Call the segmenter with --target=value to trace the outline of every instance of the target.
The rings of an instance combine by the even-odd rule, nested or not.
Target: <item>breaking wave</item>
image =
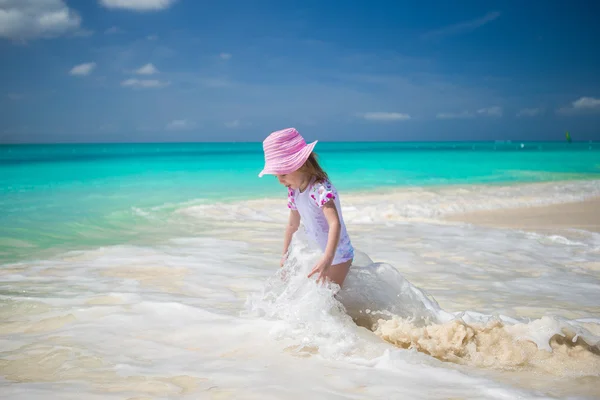
[[[502,315],[487,315],[472,311],[453,313],[443,310],[436,301],[423,290],[410,283],[391,264],[374,262],[364,253],[357,251],[357,256],[342,289],[334,285],[316,285],[312,279],[305,279],[320,254],[309,247],[299,231],[294,237],[287,263],[265,285],[261,292],[249,297],[246,304],[248,312],[280,322],[271,334],[280,339],[286,338],[296,341],[296,351],[322,354],[331,357],[373,356],[374,336],[397,348],[414,350],[442,361],[471,366],[505,370],[537,370],[544,373],[571,377],[600,376],[600,319],[572,320],[548,315],[528,322]]]

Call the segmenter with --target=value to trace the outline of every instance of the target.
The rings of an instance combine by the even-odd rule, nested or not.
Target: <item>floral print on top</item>
[[[290,188],[288,188],[288,202],[287,206],[292,210],[297,210],[297,208],[294,197],[294,190]]]
[[[318,207],[324,206],[327,202],[331,200],[335,200],[336,196],[336,192],[332,185],[328,180],[324,182],[319,184],[312,185],[310,192],[310,196]]]

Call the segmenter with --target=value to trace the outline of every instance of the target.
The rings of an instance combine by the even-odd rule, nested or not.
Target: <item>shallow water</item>
[[[139,398],[304,398],[309,395],[318,398],[536,398],[599,395],[600,371],[598,344],[600,337],[600,235],[576,231],[577,239],[429,221],[386,218],[386,212],[371,215],[372,222],[356,222],[350,230],[356,246],[362,252],[336,300],[329,288],[320,288],[305,277],[317,255],[299,232],[290,263],[281,271],[277,264],[285,212],[265,218],[262,212],[271,207],[270,201],[237,203],[237,211],[248,214],[243,223],[232,223],[187,204],[173,212],[173,225],[182,221],[204,228],[194,236],[178,237],[147,245],[118,245],[64,253],[42,260],[27,260],[6,265],[0,270],[2,303],[0,307],[2,355],[0,362],[5,398],[78,398]],[[356,205],[348,198],[349,211]],[[381,194],[370,200],[382,201]]]
[[[341,193],[346,223],[359,254],[343,289],[319,287],[305,277],[318,255],[299,231],[294,240],[294,250],[284,269],[277,268],[287,210],[280,189],[261,182],[261,195],[252,197],[244,185],[234,195],[200,180],[198,184],[209,194],[200,196],[193,185],[203,173],[186,173],[189,163],[134,166],[119,177],[101,175],[109,166],[95,163],[77,171],[53,170],[62,180],[29,183],[17,179],[31,163],[10,170],[14,180],[3,186],[0,285],[0,388],[4,398],[11,399],[272,398],[349,398],[480,399],[600,398],[600,234],[575,230],[545,234],[473,226],[440,220],[443,216],[458,212],[568,202],[600,195],[600,181],[594,178],[594,158],[581,163],[589,170],[584,178],[569,180],[552,166],[535,173],[534,183],[517,183],[499,180],[493,184],[467,184],[469,173],[445,187],[423,183],[404,187],[380,186]],[[375,170],[342,177],[341,187]],[[514,164],[493,171],[494,179],[507,173]],[[463,155],[445,155],[458,161]]]

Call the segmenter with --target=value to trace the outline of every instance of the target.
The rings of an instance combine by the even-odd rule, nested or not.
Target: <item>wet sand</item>
[[[447,216],[444,220],[501,228],[519,229],[544,233],[556,233],[572,229],[585,230],[600,233],[600,196],[584,201],[542,206],[472,212]]]

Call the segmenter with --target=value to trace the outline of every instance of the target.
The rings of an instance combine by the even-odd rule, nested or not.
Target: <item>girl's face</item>
[[[281,184],[287,187],[295,190],[301,188],[306,182],[308,177],[305,173],[300,170],[297,170],[292,173],[281,175],[275,175]]]

